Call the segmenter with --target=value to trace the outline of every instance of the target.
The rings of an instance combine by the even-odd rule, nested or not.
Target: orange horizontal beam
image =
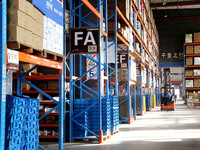
[[[129,43],[118,33],[117,32],[117,36],[129,49]]]
[[[95,14],[99,19],[100,21],[101,15],[95,8],[95,7],[92,6],[90,2],[87,1],[89,0],[81,0],[82,4],[83,3]],[[103,21],[105,20],[104,18]]]
[[[200,90],[200,88],[184,88],[187,90]]]
[[[129,56],[133,58],[134,62],[135,60],[135,56],[132,56],[134,55],[130,52],[129,51]]]
[[[59,124],[39,124],[40,127],[59,127]]]
[[[47,135],[48,136],[42,135],[40,135],[39,138],[49,138],[47,139],[51,138],[52,139],[59,138],[59,136]]]
[[[196,79],[200,78],[200,77],[185,77],[185,79]]]
[[[57,62],[58,61],[54,61],[47,59],[32,55],[21,52],[19,52],[19,61],[23,62],[37,65],[46,67],[50,68],[59,69],[63,69],[63,63]]]
[[[159,55],[153,42],[148,32],[142,19],[136,8],[136,6],[134,4],[133,0],[131,0],[132,6],[138,17],[142,25],[150,39],[152,45],[154,49],[158,56],[159,59]]]
[[[41,92],[33,90],[32,90],[30,91],[24,91],[21,93],[26,94],[36,94]],[[48,90],[44,90],[45,93],[59,93],[59,91]],[[13,91],[13,94],[16,94],[17,92],[18,91]]]
[[[101,28],[101,32],[107,39],[107,33],[102,29]]]
[[[149,14],[148,14],[146,6],[143,0],[141,0],[142,3],[145,9],[145,13],[146,15],[151,28],[153,31],[154,36],[158,45],[159,45],[159,43],[157,37],[156,37],[154,29],[153,29],[151,21],[149,17]]]
[[[187,46],[200,45],[200,43],[186,43],[183,45]]]
[[[148,67],[149,65],[149,64],[145,59],[145,63]]]
[[[131,27],[130,23],[129,23],[122,13],[118,7],[116,7],[118,13],[127,25],[129,27]]]
[[[200,56],[200,54],[187,54],[183,56],[187,57],[196,56]]]
[[[185,68],[200,68],[200,65],[195,65],[197,66],[193,65],[191,66],[185,66]]]
[[[141,56],[137,50],[135,50],[135,55],[137,55],[140,59],[141,60],[142,59]]]

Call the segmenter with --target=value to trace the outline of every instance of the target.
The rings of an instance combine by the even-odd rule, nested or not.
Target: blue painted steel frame
[[[183,58],[184,70],[184,86],[182,85],[184,88],[183,87],[184,91],[183,93],[185,102],[186,102],[186,93],[187,95],[185,88],[186,90],[186,86],[185,75],[185,64],[186,66],[185,59],[185,45],[183,45],[183,52],[184,58],[183,56],[184,60]]]
[[[5,124],[6,106],[6,69],[5,54],[7,39],[7,0],[3,0],[1,4],[0,2],[0,44],[0,57],[1,61],[0,68],[0,86],[1,84],[0,93],[0,125],[0,149],[4,150],[5,148]]]
[[[99,118],[98,123],[99,121],[99,132],[103,131],[102,130],[102,101],[104,93],[101,92],[103,78],[102,73],[104,69],[106,72],[106,77],[108,74],[108,68],[107,55],[108,41],[106,37],[105,39],[105,47],[104,51],[106,52],[106,62],[105,64],[101,63],[101,55],[102,51],[98,56],[98,60],[94,59],[90,55],[84,54],[76,55],[79,56],[79,76],[77,79],[73,80],[72,78],[75,74],[75,69],[76,65],[75,60],[75,55],[70,54],[70,108],[70,142],[72,142],[72,139],[98,139],[100,142],[100,135],[98,135],[93,132],[89,129],[77,121],[76,118],[78,117],[85,112],[89,111],[91,108],[98,104],[99,110],[98,109]],[[69,1],[70,15],[70,26],[71,28],[76,27],[76,21],[77,17],[79,21],[78,24],[79,27],[82,27],[82,22],[88,25],[89,26],[95,27],[96,25],[91,22],[85,18],[92,14],[92,12],[91,11],[84,16],[82,16],[82,6],[85,6],[84,5],[80,0],[78,4],[74,4],[72,0]],[[78,93],[75,89],[75,88],[79,89],[80,93],[80,98],[82,101],[86,101],[86,99],[83,99],[83,93],[90,96],[90,97],[93,98],[94,103],[74,116],[74,102],[76,98],[74,93]],[[101,2],[101,0],[98,0],[98,6],[96,9],[100,12],[101,16],[101,18],[97,26],[101,27],[102,27],[103,19],[103,13],[101,13],[103,6],[106,13],[105,17],[105,32],[107,32],[107,0],[104,0],[104,6]],[[96,137],[87,137],[87,134],[83,137],[79,137],[73,136],[73,124],[74,124],[78,125],[80,129],[82,129],[91,134],[95,136]],[[89,70],[84,72],[84,74],[82,69],[83,63],[82,64],[83,57],[88,59],[97,64]],[[98,91],[96,91],[86,85],[85,83],[92,78],[96,76],[97,75],[98,77]],[[84,76],[85,76],[92,70],[96,68],[98,68],[98,72],[96,73],[88,79],[84,81]],[[106,88],[105,92],[107,100],[109,96],[108,89],[108,80],[104,83],[106,84]],[[101,36],[101,42],[104,37],[104,36]],[[79,86],[75,83],[79,81]],[[79,11],[79,13],[76,12]]]

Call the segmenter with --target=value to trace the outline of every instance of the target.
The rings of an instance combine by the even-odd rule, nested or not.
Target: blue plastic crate
[[[38,116],[36,115],[27,115],[26,120],[29,121],[37,121],[38,123]]]
[[[38,150],[38,143],[29,143],[31,144],[26,144],[24,150]]]
[[[32,121],[27,121],[26,124],[27,129],[39,129],[39,122],[37,121],[38,122]]]
[[[24,146],[9,146],[5,149],[8,150],[24,150]]]

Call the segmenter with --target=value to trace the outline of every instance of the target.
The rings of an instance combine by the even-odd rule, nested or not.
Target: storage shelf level
[[[51,113],[47,115],[54,116],[58,116],[60,114],[58,113]],[[40,116],[46,114],[44,113],[39,113]]]
[[[48,135],[44,136],[46,135],[42,135],[38,137],[41,138],[47,138],[45,139],[49,138],[52,139],[56,139],[60,137],[58,136]]]
[[[185,77],[185,79],[200,79],[200,77]]]
[[[39,127],[59,127],[59,124],[39,124]]]
[[[200,88],[184,88],[187,90],[200,90]]]

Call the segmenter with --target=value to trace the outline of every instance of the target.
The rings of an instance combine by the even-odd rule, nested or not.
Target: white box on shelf
[[[186,82],[186,87],[191,87],[192,89],[193,85],[193,80],[185,80]]]

